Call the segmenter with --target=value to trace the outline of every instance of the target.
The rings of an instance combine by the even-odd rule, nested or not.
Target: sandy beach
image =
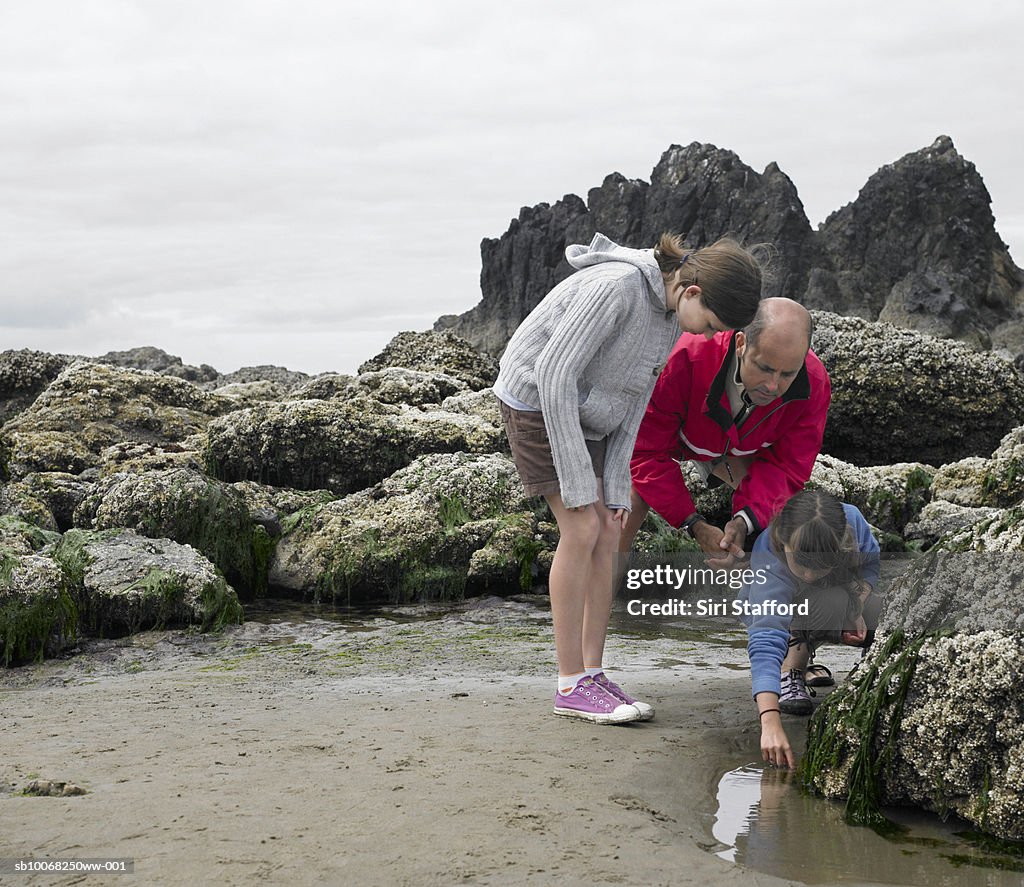
[[[6,875],[4,883],[303,884],[785,883],[722,861],[710,853],[715,779],[723,770],[758,759],[758,749],[743,650],[729,645],[615,636],[608,652],[621,677],[658,708],[653,722],[604,728],[551,716],[552,655],[549,626],[532,605],[488,599],[428,620],[380,618],[347,626],[331,620],[248,622],[217,637],[153,631],[122,640],[85,642],[76,656],[3,672],[0,857],[47,859],[126,857],[134,860],[134,875]],[[32,780],[69,781],[87,792],[77,797],[23,796]]]

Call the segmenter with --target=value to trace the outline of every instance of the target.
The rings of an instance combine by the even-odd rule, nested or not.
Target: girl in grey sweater
[[[745,326],[754,316],[761,291],[761,266],[755,257],[728,238],[694,252],[685,251],[680,238],[664,234],[655,249],[639,250],[619,246],[600,233],[587,245],[568,246],[565,258],[578,271],[551,290],[519,327],[505,349],[495,387],[514,459],[528,495],[544,495],[561,532],[549,579],[559,673],[554,713],[606,724],[653,718],[653,708],[630,697],[602,672],[603,651],[613,596],[613,560],[630,502],[629,464],[639,424],[658,375],[681,330],[710,337],[719,331]]]

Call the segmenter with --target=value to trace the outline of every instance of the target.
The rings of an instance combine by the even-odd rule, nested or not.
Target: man
[[[621,551],[629,552],[636,533],[651,507],[673,526],[687,531],[709,556],[709,566],[730,567],[743,553],[746,541],[762,531],[790,497],[803,488],[820,451],[830,396],[829,376],[810,346],[813,321],[805,308],[788,298],[763,299],[754,320],[742,331],[719,333],[710,339],[684,333],[677,342],[656,385],[641,424],[632,459],[632,509],[622,536]],[[712,486],[724,482],[733,489],[732,518],[719,530],[697,512],[678,463],[694,461]]]

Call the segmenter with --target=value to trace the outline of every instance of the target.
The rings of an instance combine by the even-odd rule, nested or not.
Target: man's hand
[[[701,522],[695,526],[695,536],[703,551],[709,555],[705,562],[711,567],[717,569],[728,569],[744,558],[744,545],[747,533],[746,523],[741,516],[729,521],[725,526],[724,532],[711,525]]]

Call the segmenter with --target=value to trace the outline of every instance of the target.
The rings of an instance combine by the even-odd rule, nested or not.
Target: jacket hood
[[[651,249],[641,250],[620,246],[601,233],[596,233],[589,245],[575,244],[566,248],[565,255],[570,265],[577,270],[608,262],[621,262],[634,266],[640,270],[649,284],[648,297],[654,307],[666,311],[664,280]]]

